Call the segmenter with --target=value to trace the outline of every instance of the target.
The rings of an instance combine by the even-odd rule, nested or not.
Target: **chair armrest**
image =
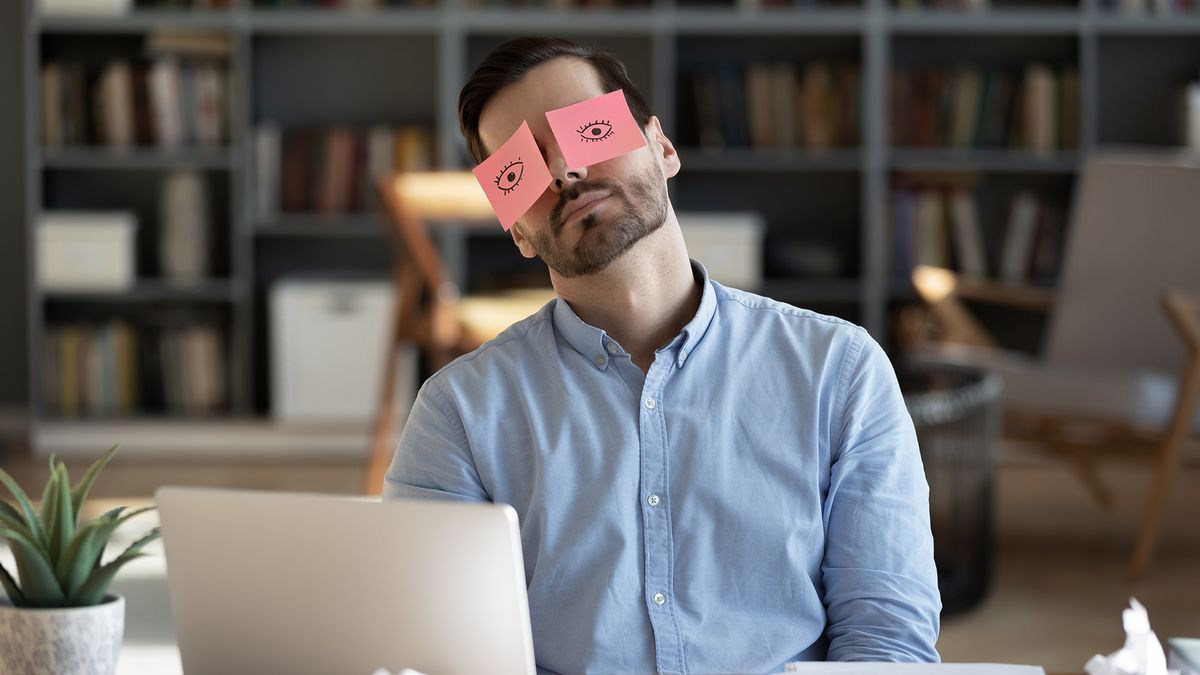
[[[1055,298],[1053,291],[1043,287],[1026,284],[1019,284],[959,275],[948,269],[922,265],[915,268],[913,274],[913,282],[922,298],[932,303],[953,295],[966,299],[1028,309],[1047,311],[1052,308]]]
[[[1200,293],[1183,291],[1176,289],[1164,291],[1161,297],[1161,302],[1169,318],[1182,337],[1193,357],[1200,354]]]

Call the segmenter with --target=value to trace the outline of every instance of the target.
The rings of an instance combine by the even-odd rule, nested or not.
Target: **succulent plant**
[[[0,480],[16,500],[16,507],[0,499],[0,538],[7,541],[15,558],[18,581],[0,564],[0,581],[13,606],[35,608],[80,607],[101,604],[105,599],[108,587],[118,570],[133,559],[143,556],[140,549],[161,535],[157,526],[108,563],[101,565],[101,559],[110,537],[121,524],[135,516],[155,508],[150,506],[126,512],[124,506],[113,509],[92,520],[80,522],[79,513],[97,477],[120,447],[113,446],[91,466],[81,480],[72,487],[65,465],[50,457],[50,476],[43,491],[40,512],[36,511],[26,495],[10,475],[0,468]]]

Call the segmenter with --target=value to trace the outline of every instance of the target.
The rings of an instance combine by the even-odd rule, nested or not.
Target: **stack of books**
[[[393,126],[378,125],[367,128],[340,126],[324,129],[291,129],[284,131],[277,125],[268,123],[256,128],[255,144],[257,208],[259,222],[273,222],[280,212],[293,213],[347,214],[369,211],[374,205],[374,180],[392,171],[422,171],[434,168],[434,136],[431,128],[422,126]]]
[[[1065,225],[1065,210],[1027,190],[1018,192],[1012,199],[1003,230],[998,222],[987,228],[981,218],[977,195],[965,187],[949,188],[937,186],[900,186],[893,190],[891,207],[892,267],[896,276],[907,277],[915,265],[929,265],[957,270],[966,277],[995,278],[1012,283],[1050,284],[1056,279],[1060,267]]]
[[[202,323],[136,328],[127,320],[116,319],[103,323],[66,323],[47,326],[43,340],[43,391],[47,413],[66,417],[116,417],[151,411],[188,416],[203,416],[219,411],[226,401],[226,361],[222,335],[216,326]]]
[[[46,147],[93,145],[121,148],[143,145],[174,147],[186,145],[218,146],[228,139],[228,75],[224,60],[229,48],[227,35],[153,34],[147,41],[148,60],[115,59],[101,65],[68,60],[45,62],[41,68],[41,138]]]
[[[685,77],[683,85],[690,90],[694,116],[690,121],[697,137],[683,139],[685,143],[711,150],[728,148],[781,149],[799,148],[816,150],[857,145],[859,141],[861,82],[858,65],[849,63],[837,64],[817,60],[804,66],[791,63],[754,63],[744,68],[726,67],[694,69]]]
[[[890,124],[892,144],[898,146],[972,148],[995,147],[1019,148],[1043,152],[1078,146],[1080,91],[1079,76],[1075,67],[1070,65],[1055,69],[1045,64],[1031,63],[1022,72],[966,66],[950,70],[931,68],[892,71],[890,87]]]

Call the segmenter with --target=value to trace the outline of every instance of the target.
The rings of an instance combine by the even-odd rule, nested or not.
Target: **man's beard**
[[[562,193],[550,216],[548,227],[529,238],[536,252],[548,266],[561,277],[570,278],[598,273],[606,268],[643,238],[660,228],[667,220],[667,202],[665,190],[658,181],[662,176],[651,167],[633,180],[627,189],[611,180],[601,180],[577,184]],[[573,246],[566,246],[559,239],[565,226],[563,212],[571,200],[592,190],[604,190],[611,193],[609,211],[619,206],[621,210],[607,215],[611,222],[602,226],[597,213],[589,213],[581,217],[578,224],[583,231]]]

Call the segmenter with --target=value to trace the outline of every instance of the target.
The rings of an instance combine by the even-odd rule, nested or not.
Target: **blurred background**
[[[568,37],[620,56],[680,152],[683,169],[669,187],[691,251],[720,281],[865,326],[893,358],[922,440],[946,610],[940,649],[945,660],[1028,663],[1067,673],[1122,644],[1120,612],[1132,595],[1143,601],[1160,636],[1200,636],[1200,414],[1200,179],[1200,4],[1190,0],[14,0],[0,5],[0,463],[29,489],[44,482],[51,453],[78,472],[113,443],[123,448],[95,490],[102,503],[148,500],[160,484],[191,484],[358,494],[368,492],[422,379],[470,340],[439,341],[409,326],[393,331],[404,284],[425,284],[409,298],[412,322],[474,307],[468,299],[548,285],[544,264],[521,258],[501,228],[444,217],[403,217],[386,208],[377,188],[395,174],[470,169],[456,114],[458,91],[473,66],[507,37],[530,34]],[[130,602],[122,673],[177,671],[161,559],[134,562],[114,585]],[[432,243],[433,258],[421,257],[407,235]],[[427,292],[448,281],[465,300]]]

